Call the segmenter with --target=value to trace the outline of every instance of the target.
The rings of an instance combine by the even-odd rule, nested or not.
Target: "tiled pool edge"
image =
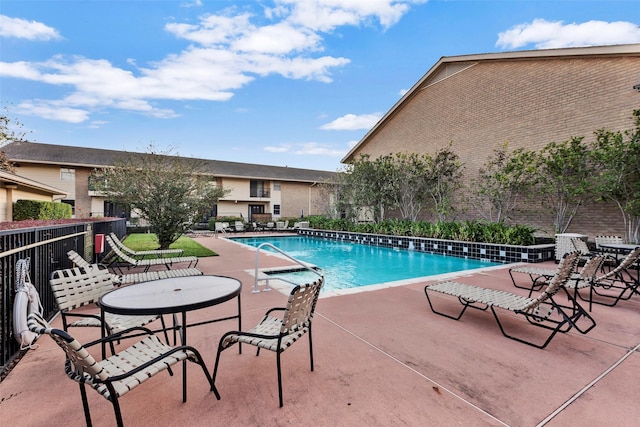
[[[538,263],[555,259],[555,244],[520,246],[435,239],[407,236],[380,235],[374,234],[312,229],[297,229],[299,235],[314,237],[319,237],[336,240],[390,248],[395,248],[437,254],[503,263],[514,263],[519,262]]]

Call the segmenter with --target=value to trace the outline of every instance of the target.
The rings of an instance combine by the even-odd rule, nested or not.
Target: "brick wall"
[[[399,152],[433,153],[451,143],[454,150],[465,164],[466,175],[470,178],[499,144],[508,142],[511,149],[522,147],[538,151],[550,142],[567,140],[574,136],[584,136],[587,143],[594,141],[593,133],[598,129],[624,130],[633,128],[632,110],[640,107],[640,94],[631,87],[637,83],[640,70],[640,57],[585,57],[581,58],[543,58],[532,60],[507,60],[478,62],[460,72],[439,80],[437,75],[418,90],[353,154],[352,159],[366,153],[374,157]],[[582,207],[569,231],[587,234],[611,234],[624,235],[623,219],[617,208],[603,203],[589,204]],[[552,228],[553,220],[538,213],[516,217],[516,222],[531,224],[549,232]],[[472,211],[462,217],[475,217]]]
[[[282,199],[281,212],[281,216],[286,217],[300,217],[303,210],[305,216],[312,215],[325,214],[325,209],[320,205],[319,186],[311,183],[304,183],[284,182],[281,182],[281,195]]]

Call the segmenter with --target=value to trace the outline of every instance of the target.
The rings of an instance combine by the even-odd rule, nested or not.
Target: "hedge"
[[[40,220],[63,219],[72,217],[72,209],[71,205],[65,203],[30,200],[17,200],[14,205],[13,212],[13,220],[15,221],[30,220]]]

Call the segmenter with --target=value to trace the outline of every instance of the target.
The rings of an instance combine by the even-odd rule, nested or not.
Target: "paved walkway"
[[[640,395],[640,297],[612,307],[595,306],[592,313],[598,324],[587,336],[577,333],[559,334],[544,351],[502,337],[491,314],[471,309],[459,322],[431,313],[423,293],[424,282],[320,299],[314,321],[314,372],[309,371],[308,347],[305,340],[283,353],[284,408],[279,408],[274,353],[264,352],[258,358],[247,346],[241,355],[234,349],[224,351],[216,384],[222,397],[219,402],[208,389],[204,376],[195,367],[188,370],[188,402],[181,402],[181,375],[158,375],[121,399],[124,422],[129,426],[237,426],[451,426],[455,425],[474,426],[637,426],[640,419],[640,408],[636,401]],[[0,385],[0,426],[85,425],[78,386],[63,374],[64,354],[46,337],[38,341],[39,348],[30,351]],[[284,305],[287,297],[278,291],[251,293],[255,260],[254,251],[222,238],[205,237],[198,240],[221,256],[202,259],[197,266],[206,273],[233,276],[243,281],[242,308],[244,329],[256,323],[268,307]],[[223,333],[237,326],[231,321],[190,328],[188,341],[204,354],[207,363],[212,369],[217,343]],[[505,267],[457,277],[458,281],[514,291]],[[95,426],[116,425],[111,404],[93,392],[88,395]],[[233,302],[189,314],[192,321],[233,312]],[[271,255],[261,256],[261,266],[282,266],[289,262]],[[81,342],[96,338],[96,330],[72,330]],[[536,334],[521,319],[514,319],[509,325]]]

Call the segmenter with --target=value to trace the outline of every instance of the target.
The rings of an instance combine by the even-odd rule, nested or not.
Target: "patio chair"
[[[162,279],[176,277],[184,277],[202,275],[202,271],[194,267],[191,268],[141,272],[118,275],[114,274],[114,281],[117,286]],[[67,252],[69,258],[77,267],[87,268],[106,269],[106,266],[102,264],[91,264],[83,258],[76,252],[73,249]]]
[[[145,272],[149,271],[151,266],[160,265],[164,265],[169,271],[174,263],[189,263],[188,268],[197,266],[198,258],[194,256],[190,256],[165,258],[154,258],[136,259],[126,254],[118,247],[110,236],[106,236],[105,238],[115,255],[108,265],[110,267],[115,266],[120,272],[122,275],[122,270],[117,263],[119,259],[128,264],[129,267],[143,267]]]
[[[114,275],[105,269],[89,268],[72,268],[70,269],[56,270],[51,275],[49,282],[56,304],[60,312],[64,331],[71,327],[102,327],[108,336],[132,327],[141,327],[160,318],[162,324],[162,328],[165,332],[165,337],[168,341],[164,320],[161,315],[132,316],[118,315],[105,312],[105,324],[102,323],[100,312],[96,310],[92,312],[84,310],[80,311],[76,310],[81,307],[96,304],[101,296],[114,289],[117,284]],[[113,345],[110,351],[114,352]],[[79,319],[70,322],[74,318]]]
[[[597,251],[612,252],[607,249],[600,246],[602,244],[620,244],[624,243],[623,238],[619,236],[606,236],[600,235],[595,237],[595,246]]]
[[[574,295],[567,290],[565,286],[572,276],[579,257],[578,252],[572,252],[565,255],[559,263],[556,274],[547,282],[547,286],[536,298],[526,297],[505,291],[485,288],[450,281],[427,285],[424,289],[431,310],[435,313],[458,321],[469,307],[484,311],[490,309],[503,335],[508,338],[539,348],[545,348],[552,339],[558,332],[565,333],[573,328],[586,335],[595,325],[595,321],[577,302]],[[538,343],[521,338],[507,333],[498,313],[502,310],[524,317],[530,325],[551,331],[544,342]],[[456,297],[462,305],[462,309],[457,316],[435,310],[429,292],[436,292]],[[561,303],[556,295],[561,289],[565,295],[568,303]],[[583,327],[577,324],[583,318],[587,320],[589,326]]]
[[[214,229],[215,232],[224,233],[227,231],[223,223],[219,222],[215,222]]]
[[[118,427],[124,425],[118,399],[152,377],[166,370],[172,375],[171,366],[181,362],[191,361],[201,367],[210,385],[210,390],[214,392],[219,401],[220,396],[199,352],[191,346],[172,347],[163,343],[147,328],[131,328],[110,336],[83,345],[66,332],[53,327],[36,312],[28,316],[28,326],[32,332],[49,335],[66,354],[65,371],[68,377],[79,384],[87,427],[92,425],[85,384],[89,386],[112,403]],[[105,359],[98,361],[86,349],[94,345],[141,335],[145,337],[133,345]],[[183,390],[186,390],[186,376],[183,376]]]
[[[621,300],[628,300],[635,294],[640,295],[640,270],[640,265],[636,265],[640,262],[640,245],[627,254],[627,256],[616,266],[603,275],[595,277],[588,283],[589,291],[588,301],[578,293],[582,299],[589,302],[589,309],[591,310],[593,304],[608,306],[614,306]],[[632,267],[636,269],[635,274],[635,278],[631,271]],[[587,287],[583,285],[581,288]]]
[[[292,290],[289,296],[287,306],[283,308],[273,308],[266,312],[259,324],[247,332],[231,331],[223,335],[219,342],[213,374],[214,384],[217,374],[221,352],[237,343],[242,343],[257,346],[257,357],[262,348],[276,353],[277,375],[278,381],[279,407],[283,406],[282,380],[281,369],[281,354],[302,336],[308,333],[311,372],[314,370],[313,359],[312,334],[311,335],[312,321],[315,308],[324,279],[322,277],[312,283],[303,285],[296,285]],[[275,310],[283,312],[282,317],[274,317],[272,314]]]
[[[244,232],[245,229],[244,224],[242,221],[235,221],[234,226],[234,231],[237,232]]]
[[[529,297],[533,291],[541,289],[556,273],[558,269],[548,269],[525,266],[510,268],[509,272],[513,285],[518,288],[529,290]],[[574,288],[579,288],[588,286],[586,282],[593,280],[598,272],[609,257],[605,255],[599,254],[590,257],[579,272],[573,274],[571,278],[571,282],[568,282],[567,287]],[[522,286],[516,283],[513,273],[518,273],[527,274],[531,280],[530,286]],[[579,287],[575,282],[580,282]]]
[[[147,256],[163,257],[168,255],[171,256],[180,256],[184,253],[183,249],[160,249],[156,250],[136,251],[126,246],[118,237],[115,233],[109,233],[113,243],[125,253],[136,259],[143,259]]]

